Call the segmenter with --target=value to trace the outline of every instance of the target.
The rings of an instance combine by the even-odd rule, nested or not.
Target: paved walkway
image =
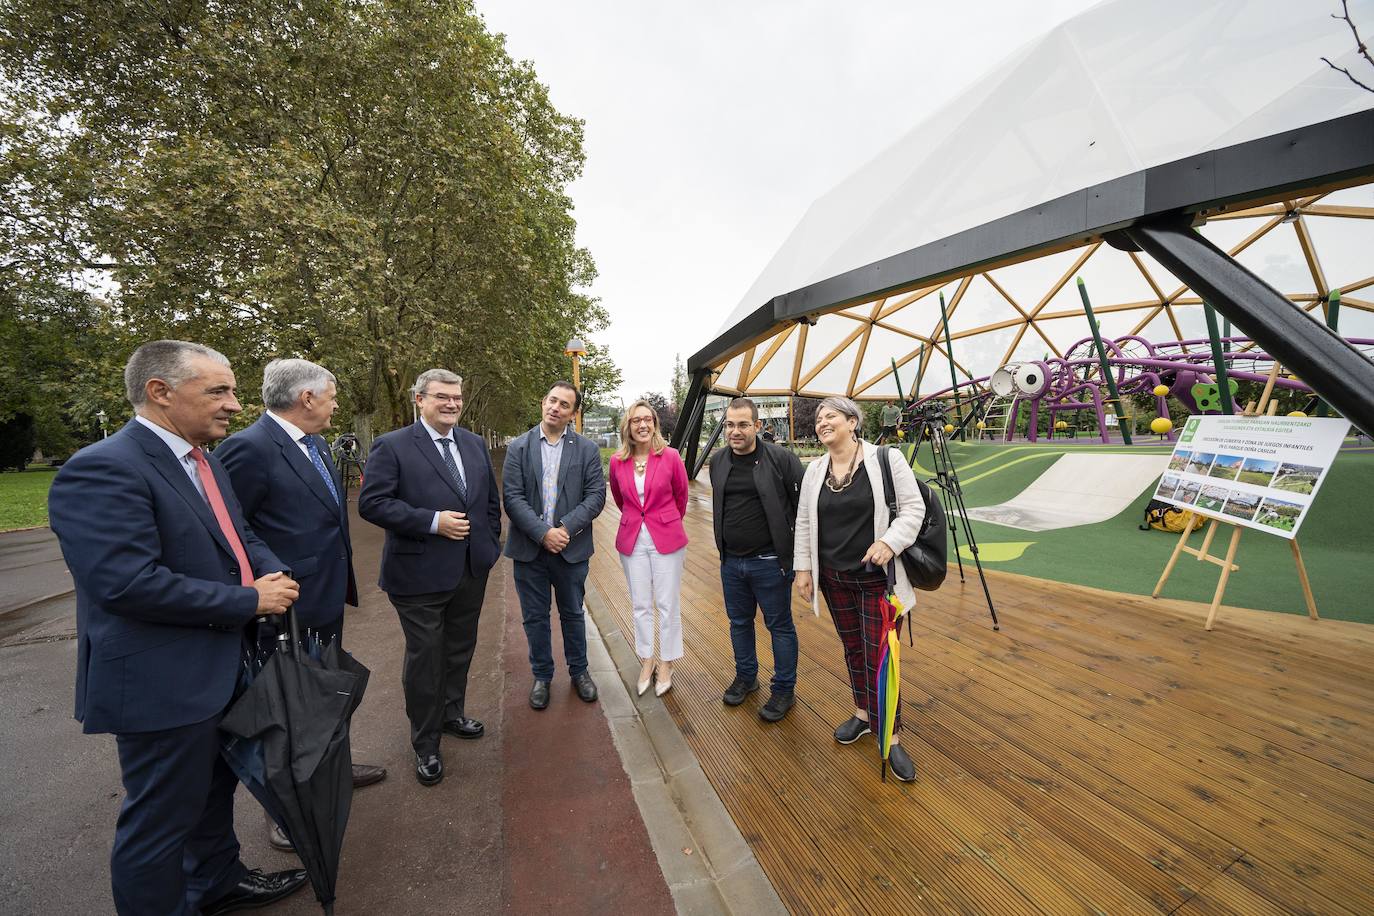
[[[49,528],[44,527],[0,533],[0,641],[8,639],[20,631],[32,628],[42,622],[71,613],[72,603],[59,600],[72,595],[73,586],[56,541]]]
[[[572,692],[561,662],[550,709],[537,714],[526,704],[530,678],[511,566],[505,559],[492,573],[470,682],[468,713],[486,723],[486,736],[478,742],[444,738],[446,778],[437,788],[423,788],[414,781],[400,686],[402,638],[393,610],[374,582],[382,539],[379,530],[354,520],[355,551],[363,589],[360,608],[348,610],[345,644],[373,672],[367,695],[353,723],[354,760],[388,766],[391,778],[357,793],[343,856],[336,913],[474,913],[647,914],[731,912],[687,823],[721,836],[735,831],[717,800],[675,799],[671,780],[623,683],[634,672],[620,673],[589,617],[590,654],[602,701],[584,705]],[[109,911],[108,854],[122,791],[112,737],[83,735],[71,715],[75,655],[73,599],[69,596],[0,616],[0,780],[0,913],[86,914]],[[26,585],[3,592],[44,597],[43,575],[66,588],[65,569],[52,569],[52,537],[44,530],[0,539],[0,568],[23,569]],[[245,863],[268,869],[292,867],[296,858],[269,849],[259,807],[241,790],[236,814]],[[319,912],[308,889],[270,911],[287,915]],[[689,758],[670,767],[677,774],[696,763]],[[772,894],[765,881],[751,899]],[[673,736],[660,733],[657,745],[669,746]],[[623,662],[627,646],[612,646]]]

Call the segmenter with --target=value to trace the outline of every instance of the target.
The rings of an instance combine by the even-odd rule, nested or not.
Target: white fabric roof
[[[1175,160],[1374,107],[1374,98],[1322,63],[1323,55],[1359,74],[1362,70],[1348,26],[1329,15],[1339,4],[1298,0],[1108,0],[1029,43],[830,192],[816,200],[721,328],[721,334],[772,298],[1092,185]],[[1351,0],[1351,14],[1367,33],[1374,30],[1374,0]]]

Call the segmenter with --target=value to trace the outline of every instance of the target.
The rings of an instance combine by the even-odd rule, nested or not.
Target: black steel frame
[[[1374,388],[1365,382],[1369,360],[1360,365],[1344,350],[1310,328],[1321,325],[1196,234],[1188,240],[1181,225],[1197,216],[1374,180],[1374,110],[1368,110],[1196,155],[1113,179],[776,297],[750,313],[687,360],[695,380],[709,379],[709,368],[734,355],[779,324],[816,315],[999,264],[1087,244],[1110,235],[1114,245],[1123,236],[1152,254],[1266,347],[1308,382],[1316,392],[1366,432],[1374,432]],[[693,424],[680,424],[673,439],[695,453],[703,414],[698,411]],[[1319,369],[1321,358],[1340,364],[1333,372]],[[1283,346],[1285,334],[1299,337],[1297,345]],[[703,403],[710,386],[707,380],[699,393]],[[1276,308],[1275,295],[1288,307]]]

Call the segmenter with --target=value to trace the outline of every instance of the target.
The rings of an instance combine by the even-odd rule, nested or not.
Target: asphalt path
[[[400,680],[403,641],[393,608],[375,584],[383,535],[354,516],[353,528],[361,607],[347,610],[344,645],[373,672],[366,696],[353,722],[353,760],[387,766],[389,779],[356,793],[342,859],[337,914],[548,912],[553,890],[562,914],[615,912],[615,900],[634,900],[638,913],[672,913],[670,898],[600,707],[575,700],[563,675],[550,709],[530,721],[525,648],[509,560],[492,570],[469,684],[467,713],[485,722],[487,734],[476,742],[444,738],[445,780],[434,788],[421,787],[415,780]],[[123,797],[113,737],[83,734],[73,718],[74,600],[68,596],[30,606],[0,639],[0,771],[0,914],[84,915],[111,912],[108,859],[116,816]],[[0,594],[41,597],[71,586],[64,567],[54,567],[52,537],[43,530],[0,543],[0,569],[18,569],[23,581]],[[245,864],[270,870],[297,866],[295,856],[270,849],[260,806],[241,788],[236,801],[236,824]],[[288,914],[319,913],[309,889],[265,912]],[[576,794],[555,791],[561,780]],[[0,614],[0,625],[17,614]]]
[[[37,624],[73,612],[71,601],[56,600],[71,596],[73,585],[56,540],[47,527],[0,533],[0,642]]]

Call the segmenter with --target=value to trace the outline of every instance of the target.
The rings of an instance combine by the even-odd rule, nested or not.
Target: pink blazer
[[[688,480],[684,464],[679,454],[673,448],[665,448],[660,454],[649,456],[646,470],[644,503],[641,505],[635,482],[633,459],[610,459],[609,487],[615,503],[622,513],[616,540],[616,549],[623,555],[632,554],[641,524],[647,525],[656,550],[661,554],[672,553],[686,546],[688,540],[683,523],[688,497]]]

